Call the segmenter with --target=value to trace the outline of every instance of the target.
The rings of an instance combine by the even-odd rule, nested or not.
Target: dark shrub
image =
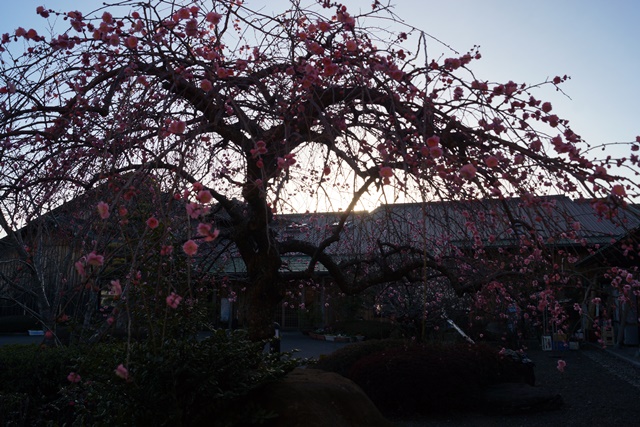
[[[16,426],[27,425],[29,401],[29,396],[24,393],[4,393],[0,392],[0,425],[7,426]]]
[[[351,344],[341,348],[326,356],[322,357],[314,366],[316,368],[337,373],[347,377],[351,369],[354,364],[366,356],[375,353],[391,348],[400,347],[404,348],[407,345],[405,340],[369,340]]]
[[[351,336],[361,335],[369,339],[384,339],[388,338],[393,334],[398,331],[398,326],[391,323],[371,320],[354,320],[350,321],[346,321],[338,322],[332,327],[337,331],[346,335]]]
[[[0,348],[0,407],[28,404],[25,420],[24,411],[5,415],[6,420],[12,422],[16,420],[25,425],[119,425],[224,426],[245,425],[246,420],[258,421],[268,415],[244,399],[250,392],[269,382],[281,378],[298,364],[286,355],[274,355],[263,352],[264,343],[250,341],[240,332],[229,335],[222,331],[200,341],[193,339],[169,340],[160,344],[149,340],[132,343],[129,349],[121,342],[116,341],[83,347],[40,348],[36,346],[8,346]],[[119,364],[128,364],[129,380],[117,376],[114,371]],[[67,377],[71,371],[79,374],[82,380],[72,383]]]
[[[42,398],[55,396],[61,385],[65,383],[66,377],[74,363],[75,350],[63,347],[53,348],[42,348],[36,345],[15,345],[0,346],[0,392],[9,393],[25,393],[31,397],[32,404]]]
[[[476,408],[481,403],[481,392],[487,385],[505,382],[524,382],[517,362],[510,358],[500,355],[497,350],[487,346],[463,344],[444,345],[428,344],[414,345],[395,346],[368,354],[353,364],[347,376],[359,385],[378,407],[385,412],[392,413],[401,411],[423,413],[468,410]]]

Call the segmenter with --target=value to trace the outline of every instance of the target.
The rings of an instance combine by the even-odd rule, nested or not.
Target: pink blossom
[[[391,78],[397,81],[401,81],[402,80],[404,76],[404,72],[402,70],[396,69],[394,70],[392,70],[389,74]]]
[[[185,32],[187,36],[192,37],[196,37],[198,34],[198,23],[196,19],[191,19],[186,23],[185,28]]]
[[[203,79],[200,83],[200,88],[206,92],[208,92],[213,89],[213,86],[211,81],[207,79]]]
[[[137,46],[138,45],[138,41],[137,37],[133,36],[130,36],[126,38],[125,43],[127,47],[131,49],[135,49]]]
[[[612,189],[612,193],[614,196],[623,197],[626,195],[626,192],[623,185],[619,184],[615,185],[614,185]]]
[[[331,28],[331,23],[326,21],[319,21],[318,20],[317,25],[320,31],[325,32],[329,31]]]
[[[199,202],[204,203],[210,203],[212,199],[212,196],[209,190],[202,190],[200,191],[199,191],[196,197]]]
[[[29,29],[26,34],[25,37],[26,39],[31,40],[38,40],[39,38],[39,37],[36,30],[34,29]]]
[[[102,266],[104,262],[104,257],[101,255],[97,254],[93,251],[87,255],[86,258],[86,263],[87,265],[96,266]]]
[[[216,71],[218,78],[223,79],[224,79],[231,76],[233,73],[232,71],[224,68],[218,68]]]
[[[151,229],[154,229],[158,227],[159,226],[159,222],[156,218],[152,216],[153,217],[148,218],[146,222],[147,226]]]
[[[197,229],[198,233],[203,236],[209,234],[210,231],[212,226],[211,224],[201,223],[199,223]]]
[[[183,250],[187,255],[192,256],[196,254],[198,249],[198,245],[193,240],[189,240],[183,244]]]
[[[49,11],[47,10],[42,6],[38,6],[36,9],[36,13],[45,18],[49,17]]]
[[[552,106],[550,102],[544,102],[541,108],[543,112],[548,113],[552,110]]]
[[[206,14],[206,21],[214,25],[216,25],[220,22],[222,15],[214,12],[210,12]]]
[[[498,159],[494,156],[490,156],[485,159],[485,163],[488,167],[493,168],[497,167],[498,165]]]
[[[477,171],[476,167],[471,164],[465,164],[460,170],[460,176],[468,180],[472,180],[475,176]]]
[[[218,236],[220,231],[218,229],[210,230],[212,229],[212,225],[210,224],[200,223],[197,228],[199,235],[204,236],[205,236],[205,241],[211,241],[215,240]]]
[[[597,176],[603,176],[607,175],[607,173],[606,169],[602,166],[596,166],[595,169],[594,174]]]
[[[434,135],[430,137],[426,140],[426,142],[427,146],[431,148],[434,147],[439,146],[440,140],[439,136]]]
[[[173,246],[169,245],[166,245],[162,247],[160,253],[161,256],[168,256],[172,254],[173,252]]]
[[[277,160],[277,164],[279,169],[288,169],[288,168],[296,163],[295,155],[293,154],[288,154],[283,157],[278,157]]]
[[[169,125],[168,131],[173,134],[182,134],[185,132],[186,128],[186,124],[185,122],[180,120],[175,120],[177,121],[172,121]]]
[[[438,158],[442,156],[443,152],[442,148],[438,146],[435,146],[430,148],[430,155],[434,158]]]
[[[266,154],[268,151],[266,144],[263,140],[256,141],[255,148],[251,150],[251,153],[253,157],[255,157],[259,155]]]
[[[176,14],[179,19],[187,19],[191,17],[191,12],[189,9],[185,8],[180,8],[176,13]]]
[[[110,283],[110,294],[114,296],[115,297],[119,297],[122,293],[122,287],[119,280],[112,280]]]
[[[199,205],[195,203],[188,203],[186,206],[186,210],[188,215],[192,218],[194,219],[198,217],[200,213]]]
[[[70,372],[67,377],[67,380],[72,383],[77,383],[81,381],[81,376],[75,372]]]
[[[129,378],[129,373],[127,368],[122,364],[120,364],[114,371],[117,376],[125,380],[128,380]]]
[[[47,330],[44,335],[45,339],[49,340],[53,339],[54,335],[52,331],[51,330]]]
[[[190,203],[186,205],[187,214],[192,218],[195,219],[202,215],[204,215],[208,213],[210,209],[209,207],[202,206],[196,203]]]
[[[357,43],[353,40],[348,40],[345,45],[347,51],[352,52],[356,50],[357,48]]]
[[[108,323],[106,324],[113,325],[111,324],[115,323],[115,318],[113,316],[109,316],[106,321]]]
[[[110,214],[109,209],[109,205],[102,201],[97,204],[97,210],[101,219],[105,219],[109,218]]]
[[[75,268],[77,272],[80,276],[86,276],[86,272],[85,270],[83,261],[77,261],[75,264]]]
[[[564,372],[566,367],[566,363],[564,360],[560,359],[557,363],[557,369],[562,373]]]
[[[576,221],[572,223],[572,226],[573,230],[578,231],[581,229],[581,223],[577,221]]]
[[[459,58],[448,58],[444,60],[444,66],[450,69],[454,70],[458,68],[462,65],[462,63]]]
[[[182,300],[182,297],[173,292],[166,298],[166,302],[168,306],[174,309],[176,309]]]
[[[393,176],[393,170],[391,167],[387,166],[382,166],[384,167],[380,167],[379,172],[380,176],[384,178],[389,178]]]
[[[324,74],[327,76],[332,76],[337,74],[340,69],[340,68],[337,64],[331,63],[327,63],[329,64],[325,64],[324,70]]]

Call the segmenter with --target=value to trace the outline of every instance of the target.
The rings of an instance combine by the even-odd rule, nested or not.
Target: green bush
[[[75,356],[73,349],[60,347],[56,348],[43,348],[36,345],[15,344],[11,345],[0,346],[0,393],[24,393],[30,396],[32,402],[40,402],[47,397],[55,396],[61,386],[65,381],[70,369],[73,365],[73,360]]]
[[[25,401],[27,395],[29,403],[24,425],[86,425],[223,426],[246,425],[269,415],[243,399],[251,391],[282,377],[298,364],[287,355],[274,355],[263,352],[264,343],[251,342],[240,332],[230,334],[220,331],[203,340],[166,340],[159,349],[150,339],[132,343],[128,346],[118,341],[84,346],[49,348],[42,349],[35,346],[8,346],[0,348],[0,407]],[[129,379],[116,376],[115,369],[120,364],[127,364]],[[67,377],[71,371],[80,375],[80,382],[70,382]],[[16,419],[25,416],[17,413],[10,416]]]
[[[7,426],[16,426],[27,425],[29,401],[29,396],[24,393],[4,393],[0,392],[0,425]]]

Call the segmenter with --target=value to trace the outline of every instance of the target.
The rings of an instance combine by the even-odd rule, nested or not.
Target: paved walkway
[[[281,352],[295,351],[294,357],[301,358],[313,358],[317,359],[323,355],[327,355],[338,349],[350,344],[351,343],[346,343],[316,340],[309,337],[297,331],[285,331],[281,333]]]
[[[316,340],[312,339],[298,331],[283,331],[281,334],[281,351],[284,352],[294,351],[294,356],[298,358],[318,358],[322,355],[327,355],[340,348],[350,344],[344,343]],[[640,368],[640,351],[639,347],[623,347],[617,348],[613,346],[609,346],[604,350],[608,353],[635,366]],[[30,336],[26,334],[5,334],[0,336],[0,345],[9,344],[38,344],[42,342],[43,336]],[[585,344],[595,348],[596,344]]]
[[[604,350],[608,353],[620,359],[628,362],[640,368],[640,349],[638,346],[628,347],[623,346],[618,348],[614,346],[607,346]],[[599,348],[603,348],[595,344],[586,344]]]
[[[11,344],[38,344],[42,342],[44,337],[42,336],[30,336],[26,334],[0,334],[0,345]]]
[[[281,351],[284,352],[294,351],[294,357],[299,358],[318,358],[322,355],[327,355],[340,348],[350,344],[344,343],[316,340],[312,339],[298,331],[283,331],[281,334]],[[26,334],[5,334],[0,336],[0,345],[11,344],[40,344],[43,340],[43,336],[30,336]]]

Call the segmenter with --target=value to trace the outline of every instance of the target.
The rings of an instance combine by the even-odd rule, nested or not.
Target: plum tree
[[[612,172],[611,166],[638,167],[636,154],[623,158],[589,159],[590,148],[553,109],[551,103],[533,97],[544,87],[559,88],[566,76],[533,85],[476,80],[470,67],[481,55],[477,49],[438,60],[425,57],[425,34],[398,21],[389,6],[375,0],[370,11],[354,14],[345,5],[322,0],[305,7],[293,1],[286,10],[270,15],[238,0],[193,1],[159,0],[144,2],[124,0],[89,13],[78,11],[58,12],[38,6],[37,14],[69,23],[67,31],[47,37],[21,27],[4,37],[0,99],[1,224],[9,239],[20,243],[19,228],[72,197],[100,188],[108,190],[88,205],[97,228],[110,223],[112,239],[101,239],[99,231],[84,238],[77,272],[86,278],[114,259],[112,243],[129,235],[121,231],[134,208],[126,204],[145,199],[145,227],[136,243],[153,235],[156,256],[187,258],[186,283],[206,273],[194,263],[213,242],[225,242],[225,252],[236,251],[246,265],[246,297],[249,307],[248,326],[253,338],[269,337],[273,312],[292,280],[312,279],[322,263],[344,293],[356,293],[370,286],[437,274],[468,294],[501,282],[495,278],[461,288],[459,269],[434,252],[434,246],[377,240],[366,252],[348,260],[334,257],[356,207],[367,194],[403,194],[407,201],[506,199],[518,197],[531,207],[545,194],[556,193],[598,199],[601,212],[615,212],[637,188],[636,182]],[[342,210],[327,232],[312,239],[285,238],[276,232],[274,220],[283,212],[335,206],[338,197]],[[130,251],[127,271],[120,279],[121,294],[125,296],[136,280],[152,280],[137,252]],[[177,307],[186,291],[170,280],[160,291],[171,307]],[[307,255],[307,266],[289,274],[281,269],[286,254]],[[20,252],[25,263],[34,256],[21,246]],[[19,42],[24,43],[25,53],[15,54]],[[33,277],[46,287],[34,267]],[[452,247],[450,238],[437,243]]]

